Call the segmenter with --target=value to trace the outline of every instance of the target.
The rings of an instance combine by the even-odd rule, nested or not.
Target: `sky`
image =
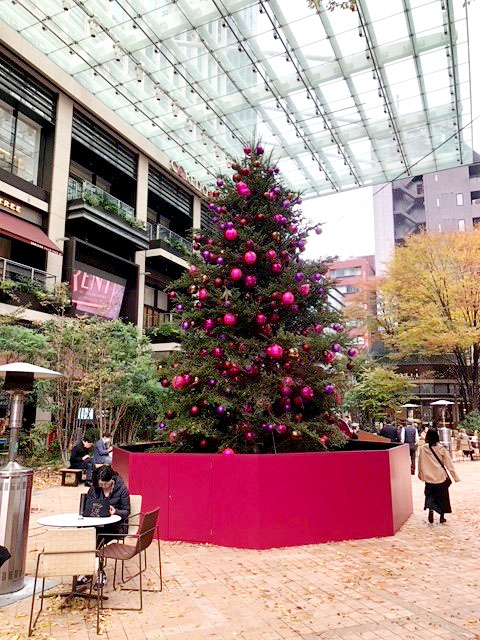
[[[324,232],[320,235],[312,234],[309,239],[304,256],[310,258],[330,257],[338,256],[341,260],[352,256],[369,255],[375,253],[373,214],[372,187],[366,187],[350,191],[308,200],[303,203],[302,208],[305,216],[312,221],[322,223]],[[471,0],[468,11],[470,28],[470,62],[472,70],[472,117],[474,118],[480,114],[480,76],[475,71],[475,64],[480,58],[480,38],[471,36],[477,32],[472,25],[480,25],[480,0]],[[480,152],[480,117],[473,125],[474,148]],[[464,0],[453,0],[458,3]]]

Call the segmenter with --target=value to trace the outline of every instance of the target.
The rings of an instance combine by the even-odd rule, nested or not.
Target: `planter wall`
[[[219,544],[230,547],[258,549],[394,535],[413,512],[408,445],[402,445],[376,450],[268,455],[236,455],[231,458],[216,454],[153,454],[114,448],[114,468],[125,478],[131,493],[143,495],[143,512],[160,506],[160,539]]]

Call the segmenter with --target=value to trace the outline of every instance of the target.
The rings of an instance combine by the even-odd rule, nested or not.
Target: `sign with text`
[[[119,316],[125,291],[125,287],[112,281],[90,273],[80,270],[75,270],[71,280],[71,285],[72,301],[75,306],[77,311],[100,316],[110,319],[117,319]]]

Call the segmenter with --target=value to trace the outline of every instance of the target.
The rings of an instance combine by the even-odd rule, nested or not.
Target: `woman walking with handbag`
[[[428,522],[433,525],[434,519],[433,512],[436,511],[440,516],[440,523],[446,523],[445,513],[451,513],[451,509],[449,495],[449,487],[452,483],[449,473],[457,483],[460,479],[456,472],[452,461],[447,449],[443,445],[439,444],[439,435],[437,429],[429,429],[426,435],[425,443],[420,449],[418,465],[418,475],[419,479],[425,482],[425,504],[424,509],[428,511]]]

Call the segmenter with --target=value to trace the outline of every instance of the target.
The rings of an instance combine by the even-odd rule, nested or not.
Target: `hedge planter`
[[[227,458],[219,454],[182,454],[144,453],[135,448],[114,448],[114,467],[126,480],[131,494],[142,494],[144,512],[160,506],[159,532],[161,539],[214,544],[238,548],[261,549],[394,535],[413,512],[411,488],[410,461],[408,445],[387,445],[350,442],[351,449],[338,452],[265,455],[235,455]]]

